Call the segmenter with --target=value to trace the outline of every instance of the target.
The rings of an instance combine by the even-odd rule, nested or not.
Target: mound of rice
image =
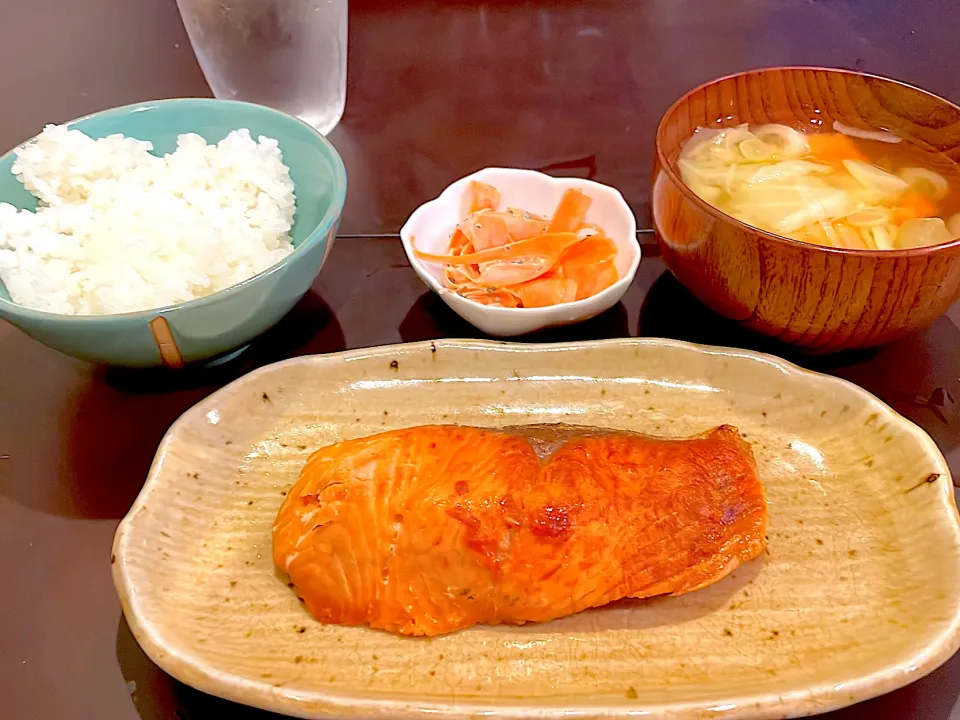
[[[47,126],[37,139],[17,150],[12,172],[40,202],[37,212],[19,211],[10,204],[0,203],[0,276],[13,300],[23,306],[60,314],[109,314],[151,309],[205,296],[249,278],[287,256],[293,249],[289,236],[295,211],[294,189],[276,140],[260,136],[255,142],[247,129],[232,132],[214,147],[197,134],[180,135],[176,152],[161,157],[151,154],[153,144],[118,135],[96,140],[62,126]]]

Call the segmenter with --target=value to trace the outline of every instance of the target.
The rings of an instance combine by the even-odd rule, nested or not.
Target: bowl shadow
[[[735,347],[771,354],[810,370],[837,376],[851,381],[878,397],[908,419],[919,425],[932,437],[951,465],[960,483],[960,458],[955,452],[960,445],[960,352],[960,329],[947,317],[941,317],[931,327],[888,345],[873,349],[853,350],[821,355],[811,355],[798,348],[758,334],[715,313],[700,302],[668,272],[658,277],[646,295],[639,313],[638,335],[670,338],[708,345]]]
[[[68,517],[96,519],[122,519],[142,488],[158,445],[172,423],[188,409],[220,387],[257,368],[289,356],[345,350],[343,331],[326,302],[311,291],[273,328],[252,343],[241,355],[216,367],[188,367],[178,371],[163,369],[134,370],[96,367],[74,397],[64,399],[61,417],[63,444],[53,477],[39,479],[29,472],[12,473],[0,486],[0,494],[41,512]]]
[[[482,339],[490,337],[466,321],[451,309],[434,293],[429,291],[420,295],[411,306],[399,325],[399,333],[402,341],[406,343],[441,338],[457,338]]]
[[[520,336],[508,337],[493,337],[474,327],[446,305],[440,297],[432,292],[426,292],[415,301],[401,323],[399,330],[402,342],[412,342],[442,338],[492,339],[508,342],[543,343],[598,340],[608,338],[628,337],[630,333],[627,310],[621,302],[595,317],[574,324],[540,330]]]
[[[138,369],[118,368],[103,368],[103,379],[107,384],[133,394],[150,395],[196,387],[222,386],[260,367],[295,356],[344,351],[346,347],[342,329],[330,306],[312,289],[306,293],[292,310],[273,327],[241,349],[234,350],[222,357],[205,363],[196,363],[178,370],[163,368]]]
[[[876,350],[852,350],[816,356],[799,348],[759,334],[710,310],[697,299],[669,272],[665,272],[654,281],[641,305],[637,335],[641,337],[662,337],[708,345],[735,347],[775,355],[806,368],[826,372],[831,369],[866,361],[876,354]]]

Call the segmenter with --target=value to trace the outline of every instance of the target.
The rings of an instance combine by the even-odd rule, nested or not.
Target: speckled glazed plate
[[[767,356],[659,340],[618,340],[570,345],[524,345],[461,341],[424,343],[294,359],[258,370],[209,397],[179,419],[163,441],[143,492],[117,531],[112,568],[125,614],[140,644],[158,665],[187,684],[232,700],[301,717],[692,718],[786,718],[822,712],[902,686],[935,668],[957,649],[960,596],[960,526],[946,463],[928,436],[870,395],[845,381],[811,373]],[[737,425],[753,444],[770,503],[769,553],[709,588],[685,596],[620,603],[541,625],[472,629],[433,639],[411,639],[365,629],[322,625],[311,619],[271,563],[270,532],[275,513],[309,453],[322,445],[391,428],[441,422],[491,426],[557,421],[684,437],[725,422]]]

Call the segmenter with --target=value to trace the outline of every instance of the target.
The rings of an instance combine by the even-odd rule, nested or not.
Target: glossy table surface
[[[165,676],[139,649],[121,616],[108,565],[113,530],[139,491],[159,440],[172,420],[198,400],[248,370],[285,357],[421,339],[479,335],[423,288],[407,264],[395,233],[413,208],[455,179],[487,164],[528,167],[591,178],[618,187],[633,206],[641,228],[649,228],[648,181],[653,134],[660,114],[683,91],[712,77],[763,65],[820,63],[896,76],[960,102],[960,36],[955,31],[955,0],[661,0],[437,2],[351,1],[348,100],[343,122],[330,136],[347,164],[350,186],[341,237],[314,288],[287,318],[233,363],[215,370],[175,374],[107,371],[58,355],[0,322],[0,548],[0,715],[18,720],[81,719],[266,718],[270,716],[198,693]],[[153,98],[210,94],[180,23],[175,0],[36,0],[5,5],[0,23],[0,146],[6,148],[55,123],[106,107]],[[960,304],[928,330],[879,351],[811,359],[748,333],[708,312],[665,272],[648,233],[641,233],[647,258],[623,303],[586,324],[532,338],[549,341],[628,336],[662,336],[763,350],[857,382],[928,431],[960,478]],[[960,720],[960,656],[930,676],[891,694],[827,716],[835,720]]]

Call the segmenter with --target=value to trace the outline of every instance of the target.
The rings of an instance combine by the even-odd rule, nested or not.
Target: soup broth
[[[960,237],[960,166],[944,155],[884,131],[865,131],[836,124],[833,132],[812,132],[778,124],[733,127],[716,130],[699,128],[684,145],[677,162],[684,183],[708,203],[743,222],[772,233],[802,241],[839,248],[889,250],[935,245]]]

